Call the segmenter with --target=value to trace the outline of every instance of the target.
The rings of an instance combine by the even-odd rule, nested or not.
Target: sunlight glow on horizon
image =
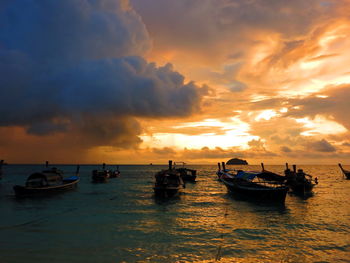
[[[155,133],[150,136],[145,134],[145,135],[140,136],[143,142],[141,147],[175,147],[179,149],[187,147],[190,148],[200,149],[204,147],[214,148],[219,147],[223,148],[238,147],[245,149],[249,148],[248,141],[261,139],[257,136],[251,135],[249,133],[250,125],[243,122],[236,117],[232,117],[230,122],[221,122],[220,120],[212,119],[206,119],[200,122],[185,123],[172,127],[176,129],[191,127],[198,129],[201,127],[212,127],[221,131],[219,135],[214,130],[212,134],[207,132],[197,135],[188,135],[174,132],[170,133]]]

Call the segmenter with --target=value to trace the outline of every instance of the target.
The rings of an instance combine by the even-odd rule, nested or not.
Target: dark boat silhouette
[[[318,181],[317,176],[314,180],[311,175],[307,174],[301,169],[296,170],[296,165],[293,165],[293,171],[289,170],[288,163],[286,163],[286,170],[284,171],[286,178],[286,182],[287,184],[293,192],[297,193],[302,194],[310,193],[312,190],[314,186],[318,184]]]
[[[185,167],[185,162],[178,162],[173,164],[176,165],[177,163],[181,163],[182,165],[183,166],[179,168],[175,168],[180,174],[181,177],[184,182],[195,182],[197,177],[196,175],[197,171],[194,169],[190,169]]]
[[[343,169],[342,165],[339,163],[338,165],[340,168],[342,172],[346,179],[350,179],[350,171]]]
[[[172,167],[172,161],[169,161],[169,168],[165,170],[161,170],[155,174],[155,183],[153,189],[156,196],[167,197],[171,197],[177,195],[180,191],[181,189],[185,187],[185,185],[182,179],[180,174],[177,170]]]
[[[25,186],[15,185],[13,188],[15,192],[16,196],[24,196],[45,195],[58,193],[64,191],[70,190],[76,188],[77,185],[80,179],[79,176],[79,172],[80,166],[78,165],[75,175],[65,178],[63,176],[63,172],[55,167],[31,174],[27,179]],[[46,162],[46,167],[48,166],[48,162]]]
[[[235,195],[245,196],[249,199],[257,201],[270,201],[284,203],[288,189],[284,182],[279,181],[267,180],[263,179],[263,173],[259,172],[238,170],[225,170],[225,165],[223,162],[223,169],[218,172],[219,177],[226,187],[228,191]]]
[[[110,170],[110,178],[115,178],[120,176],[119,165],[117,165],[116,168],[116,170]]]
[[[95,183],[100,183],[107,182],[110,177],[111,177],[112,173],[113,172],[107,169],[106,170],[106,165],[104,162],[102,165],[102,169],[96,169],[92,171],[92,182]]]
[[[2,179],[3,172],[2,168],[4,164],[4,160],[0,160],[0,179]]]

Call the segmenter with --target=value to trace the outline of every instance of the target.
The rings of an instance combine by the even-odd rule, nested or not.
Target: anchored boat
[[[225,166],[223,162],[223,169],[217,173],[220,174],[220,179],[225,185],[228,190],[232,193],[236,195],[244,196],[251,199],[258,201],[269,201],[284,202],[288,191],[288,187],[286,186],[284,182],[279,181],[267,180],[264,179],[264,174],[260,172],[237,170],[233,170],[229,171],[225,169]]]
[[[185,162],[178,162],[173,164],[175,165],[174,166],[178,163],[182,163],[182,167],[178,168],[175,170],[179,172],[181,177],[184,182],[195,182],[197,177],[196,175],[197,171],[193,169],[186,168],[185,166]]]
[[[153,189],[155,193],[156,196],[169,197],[175,196],[179,193],[181,189],[185,187],[185,185],[182,179],[180,174],[177,170],[172,167],[172,161],[169,161],[169,168],[165,170],[160,171],[155,174],[155,183]]]
[[[98,170],[98,169],[93,170],[92,173],[92,182],[95,183],[107,182],[109,178],[110,178],[112,173],[111,171],[106,169],[106,165],[104,162],[102,165],[102,169]]]
[[[314,186],[318,184],[318,180],[316,176],[315,180],[311,175],[307,174],[301,169],[296,170],[296,165],[293,165],[293,171],[289,170],[288,163],[286,163],[286,170],[284,171],[286,178],[286,182],[293,192],[302,194],[309,193],[311,192]]]
[[[45,195],[52,194],[76,188],[79,181],[79,172],[80,166],[78,165],[75,175],[67,178],[63,178],[63,172],[55,167],[31,174],[27,179],[25,186],[15,185],[13,188],[17,196],[22,196]],[[46,166],[48,166],[48,162],[46,162]]]

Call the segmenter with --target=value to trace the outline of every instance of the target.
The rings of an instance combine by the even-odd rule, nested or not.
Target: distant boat
[[[185,185],[178,171],[172,167],[172,161],[169,161],[169,168],[165,170],[158,171],[155,175],[155,183],[153,189],[155,193],[156,196],[167,197],[171,197],[177,195],[180,191],[181,189],[185,187]]]
[[[116,168],[116,170],[110,170],[110,178],[115,178],[120,176],[119,165],[117,165]]]
[[[301,169],[296,170],[296,165],[293,165],[293,171],[291,171],[288,167],[288,163],[286,163],[286,169],[284,172],[286,177],[287,183],[287,184],[291,189],[293,192],[302,194],[309,193],[311,192],[314,186],[318,184],[318,181],[317,176],[314,180],[311,175],[307,174]]]
[[[174,163],[175,166],[177,163],[181,163],[182,165],[183,166],[179,168],[175,168],[180,174],[181,177],[184,182],[195,182],[196,180],[196,175],[197,171],[193,169],[186,168],[184,162],[177,162],[176,164]]]
[[[4,160],[0,160],[0,179],[2,179],[3,172],[2,167],[4,164]]]
[[[346,178],[346,179],[350,179],[350,171],[343,169],[342,165],[339,163],[338,165],[340,168],[343,174]]]
[[[27,179],[25,186],[15,185],[13,188],[15,192],[16,196],[24,196],[45,195],[52,194],[76,188],[79,181],[79,172],[80,166],[78,165],[75,175],[67,178],[63,178],[63,172],[55,167],[31,174]],[[48,162],[46,162],[46,166],[48,166]]]
[[[96,183],[107,182],[109,178],[110,178],[112,173],[111,171],[106,169],[106,165],[104,162],[102,165],[102,169],[98,170],[98,169],[93,170],[92,173],[92,182]]]

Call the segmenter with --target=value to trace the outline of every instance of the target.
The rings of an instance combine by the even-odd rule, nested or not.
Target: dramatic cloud
[[[324,139],[322,139],[322,140],[309,143],[306,145],[309,149],[314,150],[320,152],[335,152],[336,150],[336,148],[329,143],[329,142]]]
[[[138,137],[142,129],[134,117],[164,117],[187,116],[199,110],[202,95],[208,91],[206,87],[200,88],[192,82],[186,83],[184,76],[174,70],[170,64],[160,67],[148,62],[141,57],[150,49],[151,43],[146,29],[140,17],[132,8],[127,1],[117,0],[49,0],[45,1],[31,0],[3,1],[0,7],[0,83],[2,101],[0,108],[1,117],[0,126],[21,126],[26,128],[28,134],[43,135],[63,133],[73,137],[83,145],[113,145],[121,147],[135,146],[141,141]]]
[[[184,161],[206,162],[223,158],[240,157],[260,163],[264,159],[275,162],[324,160],[349,159],[350,124],[349,120],[350,74],[348,67],[350,38],[349,0],[297,0],[293,1],[283,0],[146,0],[5,0],[0,2],[0,89],[2,96],[0,128],[0,153],[19,159],[24,159],[25,151],[18,155],[14,149],[23,145],[29,149],[40,148],[40,154],[45,157],[44,144],[56,148],[61,156],[65,148],[79,154],[85,161],[121,159],[125,162],[165,162],[173,156]]]
[[[347,85],[331,86],[324,90],[319,93],[314,94],[310,96],[300,99],[296,99],[290,100],[291,110],[285,115],[296,117],[303,117],[307,116],[313,118],[318,115],[323,115],[330,119],[335,120],[350,130],[350,117],[349,119],[350,105],[349,101],[350,95],[350,86],[348,83]]]

